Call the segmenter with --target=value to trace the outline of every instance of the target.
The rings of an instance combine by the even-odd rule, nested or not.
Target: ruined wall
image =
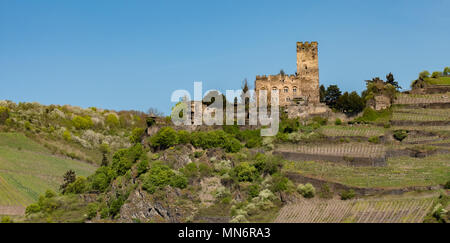
[[[269,99],[270,101],[270,92],[273,90],[278,90],[279,94],[279,106],[286,106],[290,104],[293,99],[301,94],[299,87],[299,82],[298,78],[294,75],[285,75],[277,74],[279,75],[258,76],[256,77],[255,86],[256,94],[259,98],[259,90],[267,90]]]

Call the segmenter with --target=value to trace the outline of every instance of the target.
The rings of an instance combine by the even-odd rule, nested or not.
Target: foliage
[[[341,199],[342,200],[346,200],[353,199],[356,195],[355,191],[352,189],[348,190],[345,190],[340,193]]]
[[[114,153],[112,160],[112,167],[119,176],[124,175],[141,156],[144,152],[142,145],[138,143],[128,149],[121,149]]]
[[[120,122],[116,114],[112,114],[112,113],[107,115],[105,120],[105,124],[111,128],[115,128],[119,127],[120,123]]]
[[[332,108],[336,108],[336,107],[338,100],[342,93],[337,85],[330,85],[325,92],[324,96],[324,100],[327,105]]]
[[[68,170],[63,176],[64,182],[60,187],[60,189],[62,192],[64,194],[68,185],[76,181],[76,175],[75,171],[71,170]]]
[[[184,175],[180,175],[176,173],[171,169],[167,166],[160,163],[154,163],[149,170],[144,176],[143,181],[143,189],[147,191],[152,194],[157,190],[165,187],[171,185],[169,186],[180,188],[185,188],[187,185],[187,179]]]
[[[430,75],[430,73],[429,72],[425,70],[426,71],[422,71],[419,75],[419,78],[424,79],[424,78],[428,78]]]
[[[271,191],[276,192],[286,191],[292,189],[293,185],[294,186],[291,181],[280,173],[276,173],[272,175],[272,184],[270,188]]]
[[[132,144],[136,144],[141,142],[141,139],[144,134],[145,130],[144,128],[134,128],[132,131],[132,133],[130,137],[130,141]]]
[[[335,108],[346,114],[356,114],[360,112],[364,109],[365,105],[365,99],[361,97],[354,91],[349,94],[350,93],[346,92],[338,98],[334,108]]]
[[[88,179],[90,180],[92,189],[97,191],[104,192],[109,186],[112,179],[116,178],[117,174],[116,173],[111,167],[107,166],[103,166],[98,169],[97,170],[94,175],[93,175]]]
[[[176,131],[171,127],[165,127],[160,129],[157,133],[150,138],[150,145],[155,148],[164,149],[166,149],[177,144],[178,142],[178,136]]]
[[[342,125],[342,120],[338,118],[336,118],[335,123],[335,125],[340,126],[338,125]]]
[[[178,143],[181,144],[189,144],[191,141],[190,134],[189,132],[184,130],[180,130],[177,135],[178,137]]]
[[[252,182],[257,176],[257,169],[252,165],[246,162],[242,162],[244,163],[241,163],[233,169],[233,173],[240,182],[245,181]]]
[[[408,136],[408,131],[406,130],[396,130],[395,132],[394,130],[393,136],[395,139],[401,142],[402,141]]]
[[[70,142],[72,139],[72,138],[71,134],[69,130],[65,130],[62,135],[63,139]]]
[[[307,185],[300,184],[298,185],[297,190],[303,197],[308,198],[313,198],[315,195],[315,189],[313,185],[309,183],[305,184]]]
[[[143,174],[147,172],[148,171],[149,163],[148,159],[144,158],[146,159],[140,159],[142,160],[138,163],[137,168],[137,175],[138,177]]]
[[[72,119],[73,125],[76,127],[74,128],[80,129],[82,130],[91,128],[94,125],[92,120],[90,116],[76,116]]]
[[[0,106],[0,124],[5,124],[6,120],[8,119],[10,115],[9,114],[10,111],[8,107],[6,107]]]
[[[380,143],[380,140],[378,136],[374,136],[372,137],[371,137],[367,140],[371,143],[377,144]]]
[[[68,184],[64,191],[64,194],[80,194],[86,191],[88,186],[87,181],[88,180],[84,177],[80,176],[76,178],[76,180],[72,183]]]
[[[1,219],[0,223],[13,223],[13,220],[8,216],[3,216]]]

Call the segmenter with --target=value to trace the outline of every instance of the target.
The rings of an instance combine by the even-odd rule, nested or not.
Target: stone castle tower
[[[319,93],[319,76],[318,53],[318,42],[297,42],[297,73],[294,75],[287,75],[283,73],[275,75],[269,75],[257,76],[255,82],[255,90],[257,94],[259,90],[279,90],[280,99],[279,102],[280,106],[287,107],[291,105],[296,105],[300,100],[302,103],[313,104],[319,104],[320,100]]]

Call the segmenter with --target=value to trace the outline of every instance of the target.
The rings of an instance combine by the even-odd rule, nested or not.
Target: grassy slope
[[[450,77],[440,77],[438,78],[426,78],[425,81],[430,84],[437,85],[450,85]]]
[[[53,156],[46,148],[26,137],[22,134],[14,133],[0,133],[0,205],[7,206],[25,206],[33,202],[47,189],[57,190],[59,185],[62,181],[62,176],[67,170],[72,169],[79,175],[87,176],[95,171],[95,167],[89,164],[82,162]]]

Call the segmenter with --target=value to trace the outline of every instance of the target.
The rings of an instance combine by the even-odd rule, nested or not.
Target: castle
[[[320,103],[319,86],[318,42],[297,42],[297,72],[293,75],[287,75],[281,72],[276,75],[270,75],[256,76],[255,85],[255,91],[258,96],[259,90],[267,90],[269,94],[271,90],[278,90],[279,94],[279,105],[292,117],[299,117],[303,116],[305,112],[309,114],[314,113],[321,113],[326,112],[325,107]],[[317,109],[321,107],[324,109]]]

